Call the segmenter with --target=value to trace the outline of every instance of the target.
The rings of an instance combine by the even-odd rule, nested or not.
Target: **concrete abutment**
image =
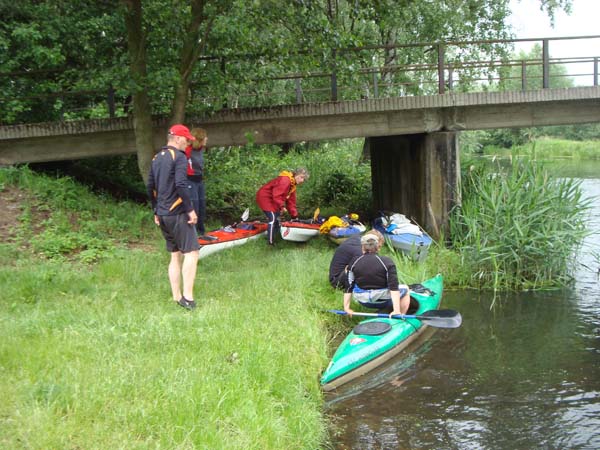
[[[375,210],[399,212],[414,220],[436,239],[442,234],[447,235],[450,212],[454,206],[460,202],[460,172],[458,138],[458,132],[435,132],[404,135],[367,138],[367,143],[371,157],[373,204]]]

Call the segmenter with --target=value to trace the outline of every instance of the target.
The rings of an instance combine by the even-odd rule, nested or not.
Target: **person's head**
[[[383,244],[384,242],[384,237],[379,231],[375,230],[371,230],[365,234],[361,238],[361,243],[362,249],[364,253],[377,253]]]
[[[205,129],[201,128],[193,128],[191,129],[191,133],[195,138],[196,140],[192,142],[192,146],[194,149],[198,149],[206,146],[207,141],[208,139],[207,134]]]
[[[185,126],[181,124],[174,124],[169,130],[167,138],[168,144],[173,146],[181,150],[183,150],[192,142],[197,139],[191,134],[189,129]]]
[[[292,171],[292,173],[295,179],[297,185],[301,184],[309,178],[309,173],[306,168],[301,167]]]

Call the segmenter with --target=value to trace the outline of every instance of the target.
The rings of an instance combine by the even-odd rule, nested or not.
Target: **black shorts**
[[[181,214],[169,216],[159,216],[160,227],[163,235],[166,241],[166,248],[168,252],[173,252],[190,253],[188,252],[199,250],[199,244],[195,225],[187,223],[190,218],[186,212]]]

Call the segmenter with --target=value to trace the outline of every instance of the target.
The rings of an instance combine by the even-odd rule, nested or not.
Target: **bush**
[[[371,190],[370,165],[359,162],[362,148],[362,140],[346,140],[342,141],[320,143],[318,149],[304,144],[297,144],[284,153],[278,146],[257,146],[251,145],[241,148],[211,149],[207,152],[206,163],[207,214],[210,219],[216,217],[237,218],[243,209],[250,207],[254,216],[262,218],[262,213],[255,204],[255,192],[265,183],[279,174],[283,169],[292,170],[298,167],[306,167],[310,174],[310,179],[297,190],[297,203],[300,216],[309,217],[317,206],[324,212],[328,214],[340,214],[352,211],[362,212],[370,209]]]
[[[452,212],[450,223],[451,240],[453,248],[463,254],[465,263],[470,266],[474,283],[479,286],[509,289],[527,289],[567,283],[570,279],[570,271],[576,250],[586,234],[583,212],[588,208],[588,203],[582,199],[579,183],[571,179],[553,179],[543,167],[528,159],[512,159],[508,166],[502,166],[497,160],[492,171],[484,165],[472,165],[463,171],[462,204]]]

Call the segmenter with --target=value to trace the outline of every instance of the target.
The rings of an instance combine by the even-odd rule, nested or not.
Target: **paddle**
[[[395,315],[390,318],[396,319],[408,319],[412,318],[425,321],[427,325],[440,328],[456,328],[460,327],[462,320],[461,314],[457,311],[451,310],[431,310],[419,315]],[[379,313],[370,313],[354,312],[352,316],[363,316],[389,318],[391,317],[387,314]],[[327,310],[330,312],[340,315],[347,315],[349,314],[342,310]]]
[[[249,208],[246,208],[242,214],[241,217],[241,222],[245,222],[248,219],[250,212]],[[231,228],[235,228],[240,222],[236,222],[230,226],[233,227]]]
[[[307,224],[316,224],[320,213],[320,209],[318,206],[315,210],[311,219],[293,219],[289,221],[292,222],[297,222]]]
[[[320,213],[320,209],[321,208],[317,207],[314,212],[313,215],[312,222],[315,223],[316,223]]]

